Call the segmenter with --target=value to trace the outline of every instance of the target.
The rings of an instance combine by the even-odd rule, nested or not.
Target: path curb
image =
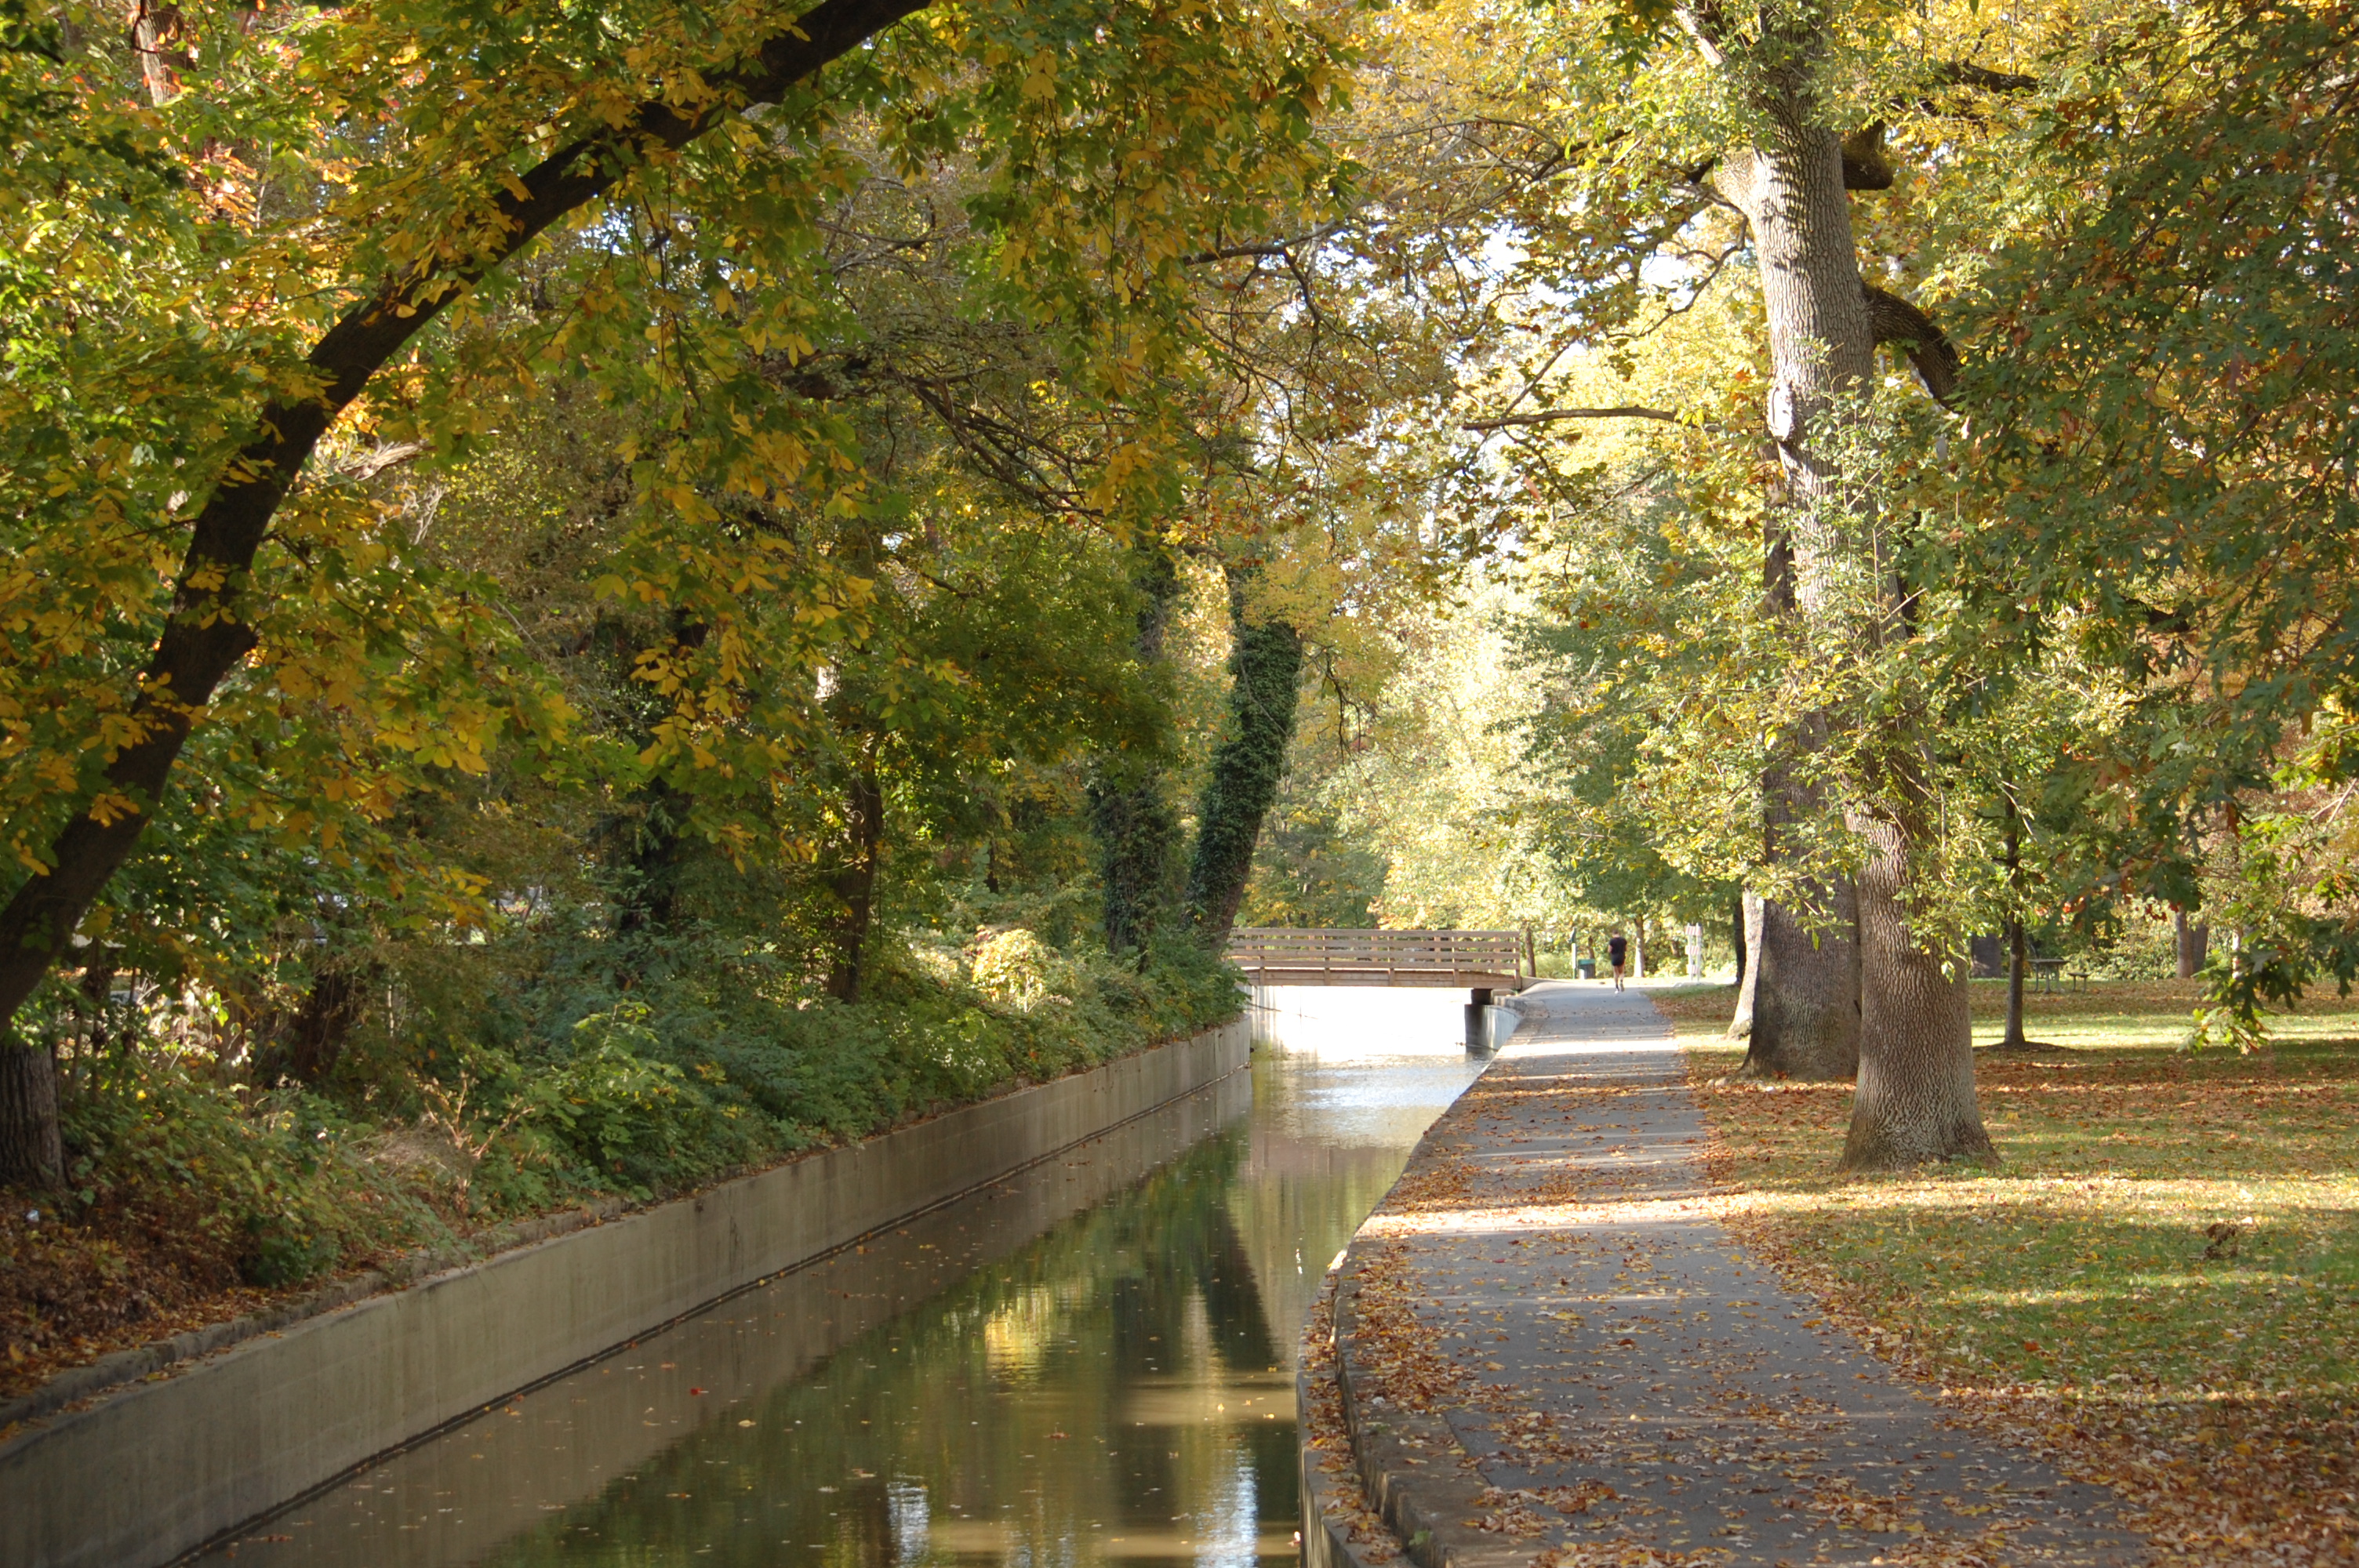
[[[1447,1422],[1433,1415],[1393,1408],[1385,1381],[1357,1336],[1364,1240],[1355,1236],[1336,1272],[1334,1369],[1353,1459],[1367,1498],[1418,1568],[1470,1568],[1524,1563],[1531,1552],[1514,1550],[1499,1537],[1467,1528],[1464,1521],[1484,1510],[1484,1481]],[[1429,1158],[1430,1131],[1403,1173],[1405,1181]]]

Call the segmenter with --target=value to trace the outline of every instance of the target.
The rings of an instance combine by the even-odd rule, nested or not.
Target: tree
[[[2111,35],[2021,147],[2016,176],[2029,186],[2070,167],[2086,200],[2038,205],[1961,300],[1962,330],[1987,350],[1966,378],[1972,416],[1954,480],[1990,498],[1965,559],[1984,615],[2025,649],[2056,643],[2121,682],[2133,699],[2101,764],[2116,827],[2110,859],[2117,885],[2249,930],[2262,961],[2217,964],[2219,1022],[2249,1041],[2263,999],[2288,1003],[2311,983],[2354,975],[2347,861],[2339,845],[2348,756],[2354,499],[2349,479],[2359,360],[2351,300],[2355,222],[2345,192],[2359,168],[2347,61],[2359,24],[2349,4],[2190,5]]]
[[[1245,895],[1256,845],[1285,768],[1299,705],[1302,656],[1301,634],[1284,619],[1249,617],[1246,574],[1232,569],[1227,578],[1235,635],[1228,729],[1214,752],[1198,806],[1196,834],[1184,895],[1191,926],[1209,946],[1223,946]]]
[[[822,507],[860,505],[859,463],[821,404],[739,373],[702,386],[695,359],[712,346],[798,359],[813,321],[812,215],[855,168],[828,134],[847,114],[875,114],[886,156],[911,168],[974,147],[986,172],[965,199],[999,267],[1092,353],[1074,390],[1093,397],[1146,384],[1174,352],[1186,254],[1224,227],[1259,227],[1270,200],[1314,169],[1302,134],[1333,79],[1332,52],[1314,20],[1238,11],[973,13],[876,41],[919,5],[830,0],[785,25],[764,14],[571,14],[564,19],[331,12],[249,27],[235,12],[184,7],[192,61],[159,111],[140,62],[103,52],[104,27],[31,27],[5,61],[16,255],[10,341],[34,345],[10,396],[9,497],[20,534],[8,612],[38,634],[10,664],[10,699],[38,721],[8,777],[12,841],[29,874],[0,915],[0,1003],[15,1017],[165,801],[174,765],[198,730],[283,702],[308,615],[363,558],[389,579],[403,569],[363,494],[312,463],[375,436],[463,447],[484,406],[553,366],[606,358],[612,330],[635,315],[669,355],[624,362],[684,425],[637,482],[675,507],[673,527],[641,531],[616,588],[683,609],[709,631],[668,690],[690,708],[746,654],[726,600],[771,589],[776,541],[731,528],[698,481],[757,503],[789,490]],[[0,1176],[54,1173],[58,1151],[46,1054],[18,1037],[0,1055]],[[533,335],[496,331],[516,257],[567,226],[585,237],[571,316]],[[131,276],[175,280],[147,298],[96,268],[115,215],[160,264]],[[378,729],[478,758],[484,734],[378,710]],[[1150,447],[1116,464],[1099,501],[1116,504]],[[804,603],[841,608],[847,574],[827,572]],[[682,718],[664,741],[691,751],[700,726]],[[700,325],[683,299],[722,300]]]

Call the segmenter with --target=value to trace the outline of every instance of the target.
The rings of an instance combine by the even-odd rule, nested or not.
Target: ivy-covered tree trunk
[[[859,1000],[863,983],[866,946],[873,924],[875,894],[884,824],[884,797],[872,748],[862,755],[845,796],[842,860],[828,883],[836,905],[827,925],[830,968],[824,988],[829,996],[848,1004]]]
[[[1167,797],[1165,778],[1160,767],[1103,765],[1090,787],[1090,825],[1098,843],[1103,901],[1103,931],[1109,951],[1118,953],[1143,949],[1158,930],[1176,886],[1181,828],[1179,816]]]
[[[1210,946],[1224,943],[1244,896],[1259,833],[1284,770],[1295,721],[1303,654],[1299,632],[1282,620],[1245,623],[1243,575],[1232,569],[1229,579],[1233,624],[1235,628],[1228,733],[1213,754],[1210,774],[1200,801],[1198,835],[1189,871],[1186,900],[1191,925]]]
[[[1103,899],[1103,930],[1109,952],[1144,949],[1179,893],[1180,818],[1169,799],[1167,762],[1162,756],[1109,752],[1097,760],[1089,786],[1090,826],[1097,844]],[[1171,552],[1158,541],[1141,546],[1132,581],[1143,595],[1135,649],[1141,666],[1151,673],[1163,665],[1168,627],[1181,586]]]

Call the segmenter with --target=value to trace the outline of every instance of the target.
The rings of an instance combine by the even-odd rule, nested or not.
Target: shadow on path
[[[1432,1129],[1398,1184],[1354,1241],[1337,1281],[1337,1367],[1355,1462],[1373,1501],[1424,1566],[1527,1563],[1547,1551],[1562,1564],[1687,1562],[1736,1564],[2113,1564],[2143,1561],[2145,1545],[2114,1523],[2111,1495],[1945,1422],[1940,1410],[1750,1260],[1705,1212],[1701,1115],[1685,1087],[1669,1027],[1640,992],[1558,982],[1525,993],[1526,1023],[1486,1075]]]

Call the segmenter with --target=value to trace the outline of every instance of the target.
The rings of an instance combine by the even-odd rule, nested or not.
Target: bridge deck
[[[1280,928],[1237,928],[1231,935],[1227,955],[1259,986],[1377,986],[1516,989],[1526,982],[1521,970],[1522,935],[1514,931],[1361,930]]]

